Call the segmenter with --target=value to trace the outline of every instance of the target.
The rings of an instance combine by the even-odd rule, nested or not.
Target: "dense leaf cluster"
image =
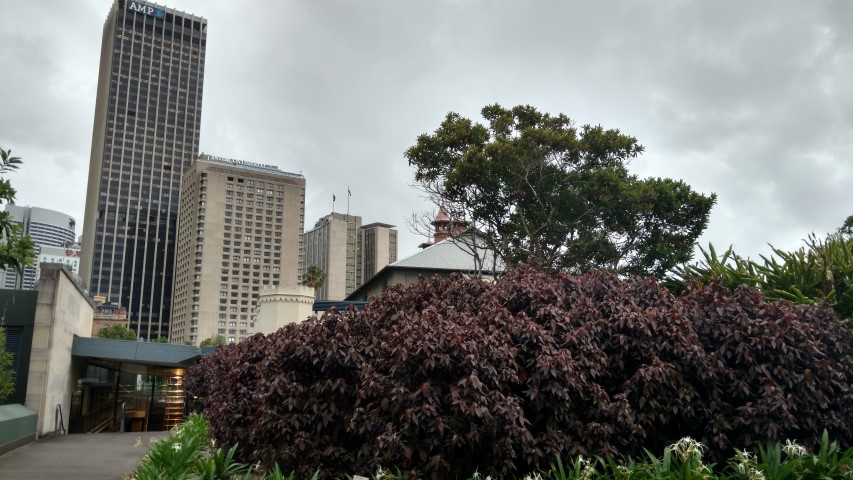
[[[676,268],[663,282],[671,291],[681,292],[688,283],[702,284],[718,277],[723,285],[731,289],[744,285],[756,287],[769,299],[785,299],[797,304],[817,304],[826,301],[841,318],[853,318],[853,238],[846,234],[844,225],[838,233],[821,240],[812,233],[804,242],[804,246],[794,251],[787,251],[770,246],[773,254],[769,257],[761,255],[761,262],[738,256],[731,247],[719,256],[712,244],[707,251],[701,248],[704,259],[698,262]]]
[[[4,209],[0,214],[0,269],[15,269],[18,273],[22,272],[24,267],[33,265],[36,255],[34,249],[34,243],[31,237],[22,235],[23,226],[13,219],[10,212]],[[21,166],[22,160],[11,155],[11,150],[4,150],[0,147],[0,175],[14,172]],[[16,193],[9,180],[0,176],[0,206],[4,203],[8,205],[14,204]]]
[[[6,351],[6,336],[4,327],[0,327],[0,402],[2,402],[13,394],[15,389],[14,372],[12,369],[13,361],[13,357],[11,352]]]
[[[524,265],[494,284],[460,278],[424,280],[408,288],[392,287],[360,312],[336,312],[219,349],[189,371],[189,389],[211,423],[211,434],[226,445],[238,443],[242,461],[279,465],[307,474],[319,466],[325,475],[375,472],[377,465],[399,469],[419,478],[469,475],[472,471],[503,477],[545,466],[559,454],[563,459],[579,454],[642,454],[642,447],[657,451],[688,435],[727,455],[731,448],[763,444],[766,440],[796,439],[807,444],[817,443],[824,427],[845,446],[853,441],[853,359],[850,351],[853,335],[829,308],[766,301],[760,292],[741,287],[733,293],[715,281],[703,287],[690,286],[677,298],[652,279],[624,279],[602,272],[552,277]]]
[[[127,328],[127,326],[122,324],[118,324],[114,325],[105,325],[97,333],[98,338],[108,339],[129,340],[134,341],[138,339],[136,332]]]

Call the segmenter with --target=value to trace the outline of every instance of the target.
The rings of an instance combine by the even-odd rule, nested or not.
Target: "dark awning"
[[[195,346],[124,340],[79,337],[75,336],[72,345],[72,356],[102,360],[110,362],[125,362],[146,365],[169,367],[187,367],[201,358],[201,350]]]

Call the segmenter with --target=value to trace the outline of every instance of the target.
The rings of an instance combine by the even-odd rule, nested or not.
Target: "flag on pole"
[[[351,192],[349,186],[348,187],[348,195],[351,196]]]
[[[333,203],[336,199],[336,198],[334,194],[333,195]]]

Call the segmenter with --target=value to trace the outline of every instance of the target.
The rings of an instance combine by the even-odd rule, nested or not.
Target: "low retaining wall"
[[[37,412],[31,410],[20,404],[12,404],[0,406],[0,455],[19,447],[34,440],[36,435],[38,416]]]

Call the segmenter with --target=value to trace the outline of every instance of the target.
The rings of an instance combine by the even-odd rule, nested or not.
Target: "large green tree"
[[[15,269],[20,273],[24,267],[33,265],[35,257],[33,240],[28,236],[21,236],[21,226],[13,221],[9,213],[3,209],[0,213],[0,269]],[[11,155],[11,150],[4,150],[0,147],[0,175],[4,175],[13,172],[19,168],[22,162],[20,158]],[[16,192],[8,178],[0,177],[0,205],[14,203]]]
[[[435,200],[445,202],[453,218],[465,218],[480,234],[478,239],[510,267],[522,262],[530,262],[548,271],[582,272],[594,267],[622,273],[661,276],[670,269],[690,259],[697,238],[707,226],[710,211],[717,196],[698,194],[682,181],[663,178],[642,179],[629,173],[627,163],[645,150],[636,139],[613,129],[587,125],[578,128],[565,114],[549,115],[529,106],[517,106],[509,110],[496,104],[481,109],[487,124],[476,123],[451,111],[433,134],[422,134],[405,154],[414,171],[415,183]]]
[[[98,332],[98,338],[126,340],[138,340],[137,333],[123,325],[103,326]]]

